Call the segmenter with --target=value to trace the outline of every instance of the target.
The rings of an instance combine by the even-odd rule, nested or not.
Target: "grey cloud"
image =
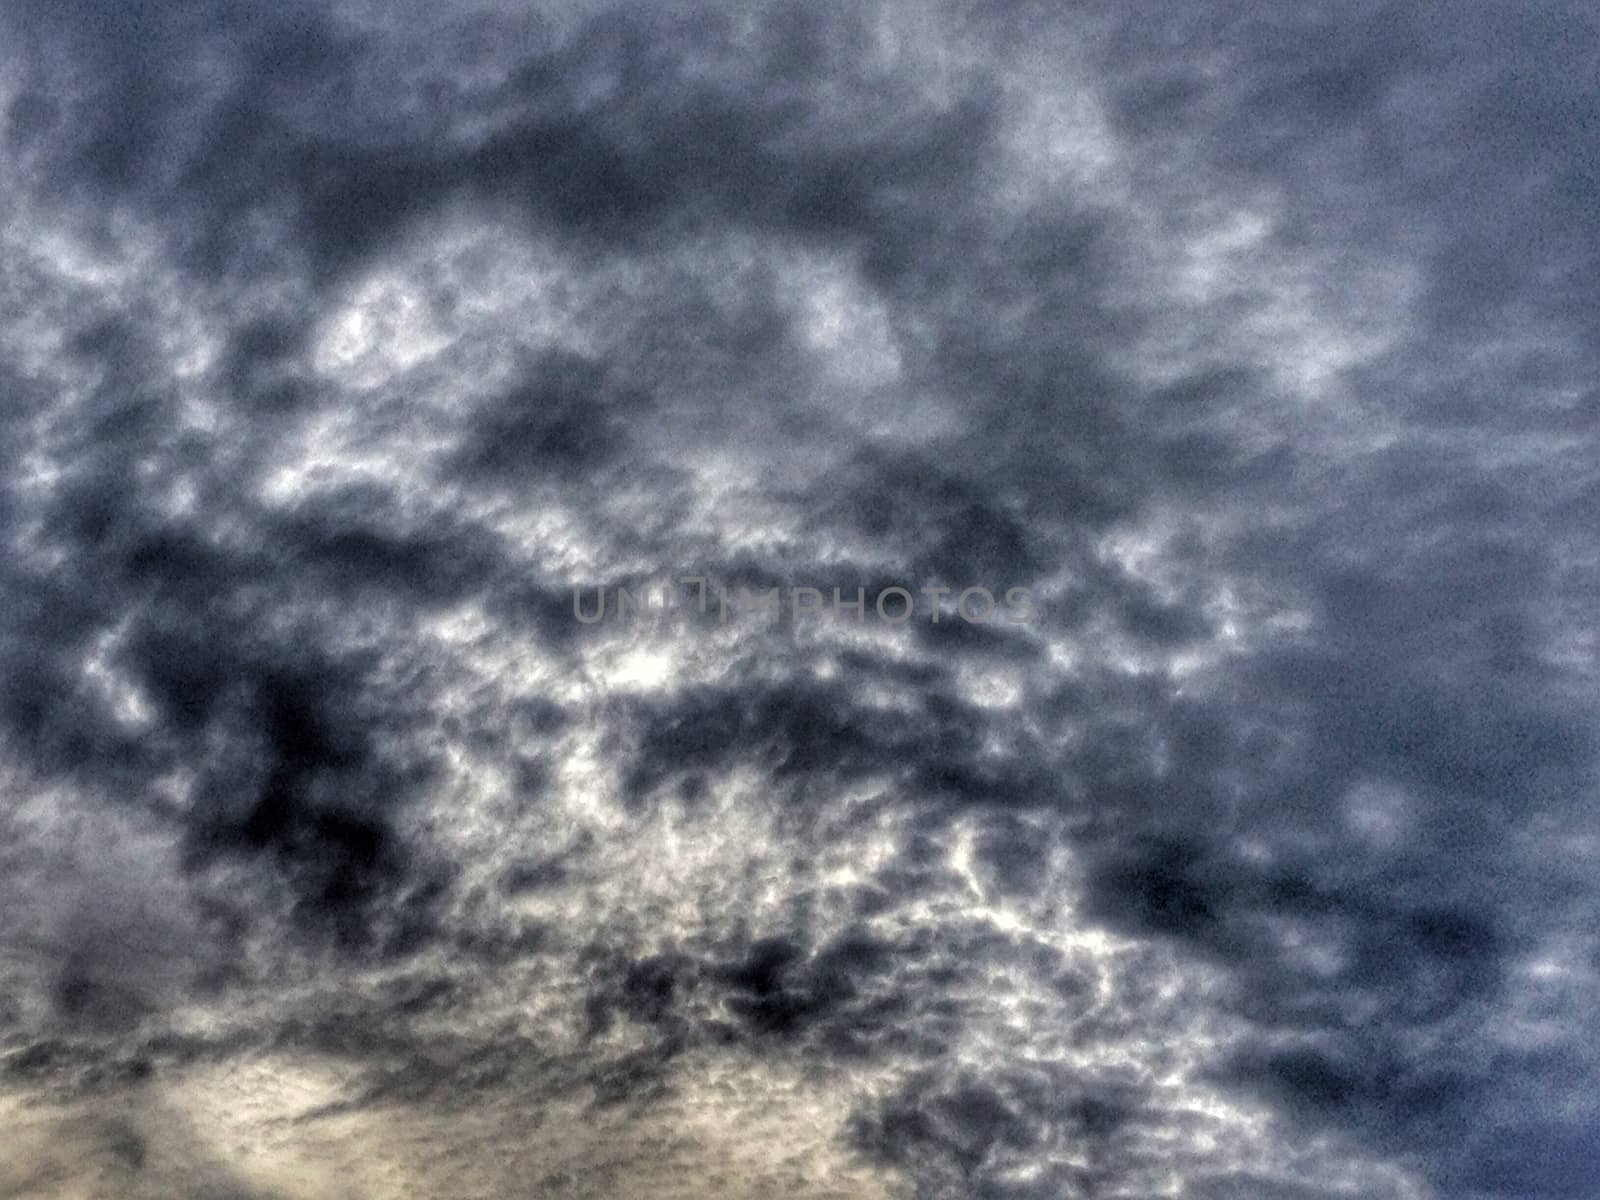
[[[1196,1196],[1570,1197],[1594,1190],[1593,934],[1594,260],[1594,20],[1577,6],[1102,6],[451,6],[247,8],[82,2],[11,5],[1,17],[0,365],[0,770],[0,903],[0,1104],[87,1105],[3,1161],[0,1190],[22,1197],[113,1180],[129,1195],[622,1194],[656,1161],[668,1195],[1117,1196],[1177,1186]],[[692,574],[735,587],[1029,586],[1038,624],[663,621],[580,626],[571,590]]]

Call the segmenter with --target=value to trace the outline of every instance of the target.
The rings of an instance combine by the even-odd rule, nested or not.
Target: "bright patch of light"
[[[314,346],[312,362],[316,369],[357,387],[375,387],[441,350],[450,342],[435,323],[420,289],[400,275],[384,272],[365,280],[327,320]]]

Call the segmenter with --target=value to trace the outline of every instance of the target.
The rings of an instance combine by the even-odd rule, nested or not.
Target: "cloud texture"
[[[358,1200],[416,1197],[1332,1200],[1575,1200],[1600,1194],[1595,714],[1600,500],[1600,30],[1580,3],[771,4],[256,3],[10,0],[0,28],[0,1197]],[[1038,621],[721,620],[696,608],[581,624],[572,594],[691,576],[744,589],[935,587],[1029,588]]]

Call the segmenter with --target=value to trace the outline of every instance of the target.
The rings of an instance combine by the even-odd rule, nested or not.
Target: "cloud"
[[[475,1194],[884,1196],[1569,1197],[1593,1191],[1594,775],[1594,154],[1595,23],[1579,6],[1250,5],[554,5],[234,6],[19,2],[0,13],[0,771],[0,1103],[38,1114],[0,1162],[0,1193],[328,1198]],[[572,594],[697,577],[711,589],[832,588],[1028,588],[1038,621],[721,620],[715,605],[584,625]]]

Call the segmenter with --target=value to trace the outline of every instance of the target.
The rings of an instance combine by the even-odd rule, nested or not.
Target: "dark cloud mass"
[[[0,1197],[359,1200],[412,1197],[1334,1200],[1576,1200],[1600,1195],[1600,878],[1595,871],[1600,479],[1600,27],[1580,3],[756,4],[252,3],[10,0],[0,15]],[[868,613],[718,616],[717,588],[857,594]],[[571,599],[693,576],[675,608],[581,623]],[[956,606],[964,588],[1029,589],[1038,620],[973,622]],[[950,589],[901,625],[871,616],[893,586]]]

